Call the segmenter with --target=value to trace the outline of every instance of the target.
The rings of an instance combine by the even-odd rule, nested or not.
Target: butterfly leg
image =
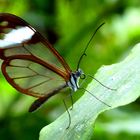
[[[88,77],[93,79],[104,87],[110,90],[117,90],[115,89],[110,88],[103,84],[98,80],[92,76],[90,75],[86,75],[86,76],[80,85],[81,86],[77,89],[83,90],[87,92],[99,101],[106,105],[106,106],[111,107],[111,106],[106,103],[105,102],[101,100],[89,91],[82,87],[81,87],[86,81]]]
[[[72,96],[74,92],[72,90],[69,95],[71,99],[71,106],[70,110],[74,109],[73,108],[74,101],[73,100],[73,96]]]
[[[67,127],[65,128],[68,129],[70,127],[71,123],[71,116],[67,106],[64,99],[63,98],[63,102],[66,110],[68,114],[69,122]]]
[[[88,74],[87,77],[89,77],[93,79],[101,85],[106,88],[110,90],[115,90],[116,91],[118,89],[111,88],[105,85],[98,80],[93,76]]]

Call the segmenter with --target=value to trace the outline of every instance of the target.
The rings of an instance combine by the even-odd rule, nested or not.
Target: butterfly
[[[32,112],[38,108],[51,97],[59,93],[64,88],[68,87],[74,92],[79,89],[79,79],[85,79],[85,75],[79,67],[81,61],[86,54],[86,51],[92,39],[96,32],[104,23],[98,27],[85,48],[83,53],[79,59],[76,71],[72,71],[69,66],[64,59],[58,52],[49,42],[46,38],[45,38],[29,24],[21,18],[15,15],[7,13],[0,13],[0,57],[3,61],[1,67],[2,72],[4,76],[9,83],[11,85],[17,90],[22,93],[28,95],[38,98],[33,103],[29,109],[29,112]]]

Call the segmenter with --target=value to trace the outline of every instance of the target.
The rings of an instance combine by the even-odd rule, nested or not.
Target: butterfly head
[[[73,91],[77,91],[77,90],[79,87],[79,79],[85,79],[85,75],[81,69],[79,67],[77,71],[76,69],[76,71],[71,73],[70,79],[67,83],[67,84]]]

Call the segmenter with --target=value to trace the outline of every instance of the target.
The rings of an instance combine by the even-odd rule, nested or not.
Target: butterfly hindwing
[[[22,59],[12,58],[14,59],[8,59],[2,63],[2,71],[5,76],[5,77],[10,84],[21,92],[26,94],[31,95],[35,97],[41,97],[45,96],[49,93],[61,86],[66,84],[64,78],[40,64],[33,61]]]

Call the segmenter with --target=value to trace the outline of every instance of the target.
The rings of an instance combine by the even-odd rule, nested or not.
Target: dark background
[[[85,73],[95,74],[96,70],[102,65],[107,65],[118,62],[126,56],[134,45],[140,42],[140,0],[73,0],[4,0],[0,0],[0,12],[5,12],[12,13],[21,17],[27,21],[40,32],[48,38],[48,39],[65,59],[73,71],[76,67],[77,61],[87,43],[94,31],[101,23],[105,22],[106,24],[100,29],[91,43],[86,56],[82,62],[81,67]],[[59,95],[50,99],[41,109],[34,113],[28,113],[28,109],[34,98],[20,94],[8,84],[0,73],[0,140],[33,140],[38,139],[39,133],[42,127],[52,122],[65,111],[62,100],[64,98],[64,94]],[[93,139],[98,140],[117,140],[121,139],[125,140],[140,140],[140,100],[138,99],[137,101],[129,105],[112,110],[100,115],[95,124]],[[78,93],[73,96],[75,100],[83,94]]]

